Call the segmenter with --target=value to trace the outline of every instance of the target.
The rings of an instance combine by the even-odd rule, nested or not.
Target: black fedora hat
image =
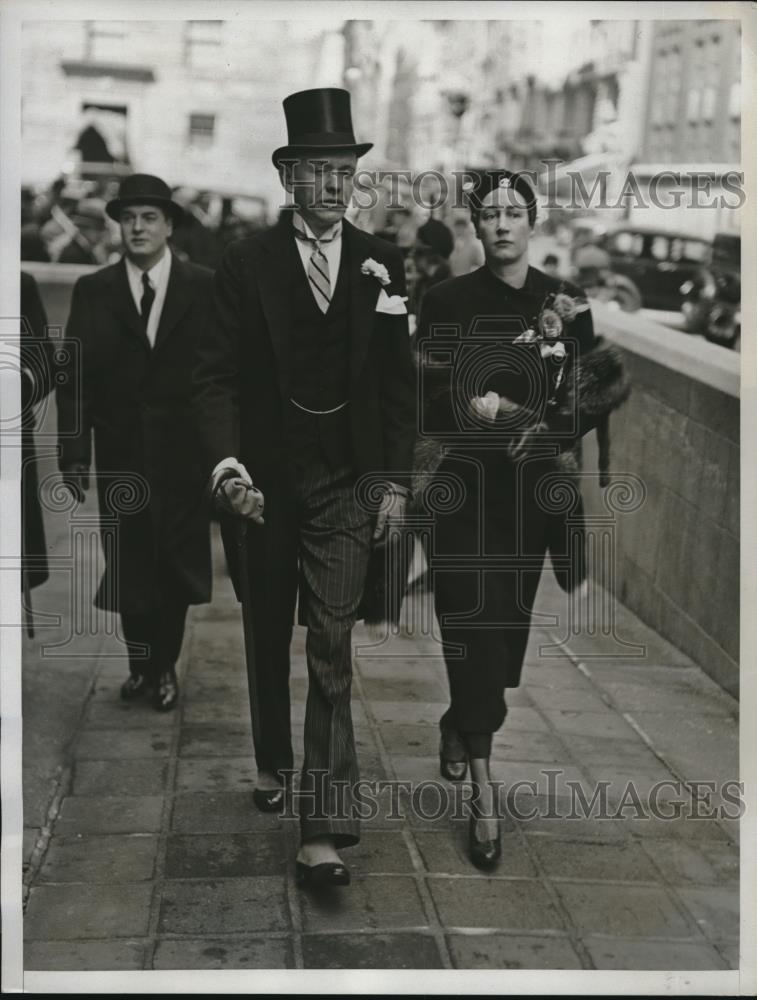
[[[106,206],[106,212],[114,221],[119,221],[121,212],[126,206],[140,204],[155,205],[165,210],[175,224],[180,224],[185,218],[184,210],[171,197],[171,190],[165,182],[156,176],[136,173],[126,177],[122,180],[119,189],[118,197],[108,202]]]
[[[372,148],[373,143],[357,143],[352,126],[350,93],[346,90],[337,88],[316,88],[295,93],[284,99],[283,104],[287,127],[288,143],[274,151],[272,155],[273,164],[277,166],[281,159],[316,150],[345,150],[354,152],[358,156],[362,156]]]

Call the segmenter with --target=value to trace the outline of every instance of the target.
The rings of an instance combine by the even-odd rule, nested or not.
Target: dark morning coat
[[[273,495],[286,486],[287,448],[284,422],[289,408],[292,357],[290,323],[294,267],[302,269],[288,213],[283,213],[281,221],[269,230],[229,245],[215,277],[215,316],[201,342],[195,378],[195,408],[203,449],[205,475],[221,460],[233,455],[244,464],[258,488]],[[403,258],[397,248],[375,236],[360,231],[345,221],[342,236],[346,267],[339,270],[349,283],[350,323],[348,408],[351,445],[357,475],[381,475],[401,485],[410,485],[416,422],[416,381],[409,346],[407,315],[391,315],[375,311],[381,288],[378,278],[361,273],[362,263],[370,258],[386,267],[392,280],[387,293],[405,295]]]
[[[302,268],[288,213],[282,213],[282,220],[272,229],[229,245],[215,277],[215,316],[199,346],[199,360],[195,375],[195,405],[207,476],[220,460],[233,455],[243,463],[259,488],[281,481],[287,457],[284,423],[290,397],[291,348],[290,331],[292,268]],[[361,231],[344,221],[342,237],[350,295],[349,423],[356,473],[385,473],[389,479],[409,485],[416,420],[416,394],[406,315],[389,315],[375,311],[381,287],[377,278],[361,273],[361,266],[368,258],[385,265],[391,278],[390,294],[406,294],[401,251],[379,238]]]
[[[95,602],[98,606],[133,614],[158,608],[167,592],[192,604],[210,600],[211,578],[208,505],[205,490],[207,475],[200,459],[199,441],[192,417],[191,379],[198,339],[208,325],[212,296],[212,272],[174,257],[154,348],[150,346],[130,290],[124,259],[76,282],[65,336],[73,345],[72,357],[80,359],[78,373],[69,369],[65,383],[58,390],[61,466],[75,462],[92,463],[91,434],[94,430],[94,461],[107,566]],[[118,552],[111,551],[106,527],[114,515],[118,517]]]

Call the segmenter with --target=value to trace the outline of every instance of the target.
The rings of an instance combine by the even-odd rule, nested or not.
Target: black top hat
[[[283,100],[288,136],[288,144],[275,150],[272,156],[273,163],[277,166],[280,160],[288,156],[315,150],[348,150],[360,157],[373,147],[373,143],[357,143],[352,127],[350,94],[347,90],[335,88],[317,88],[294,93]]]
[[[157,205],[167,212],[175,224],[181,223],[185,217],[184,209],[171,199],[171,190],[165,182],[156,176],[145,174],[134,174],[124,178],[121,182],[118,197],[108,202],[106,206],[106,212],[114,221],[119,221],[121,212],[126,206],[140,204]]]

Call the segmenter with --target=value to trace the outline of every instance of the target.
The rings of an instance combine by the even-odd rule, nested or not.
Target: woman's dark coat
[[[581,311],[562,333],[568,356],[559,390],[553,393],[555,367],[550,359],[542,359],[538,346],[512,343],[528,327],[534,327],[546,298],[559,290],[577,298],[582,292],[529,267],[525,286],[519,290],[498,280],[487,267],[443,283],[428,291],[419,322],[417,344],[423,415],[417,450],[416,492],[435,523],[427,555],[437,604],[450,618],[442,630],[447,658],[455,643],[465,646],[472,661],[501,665],[507,687],[519,684],[535,595],[545,555],[549,550],[561,585],[572,590],[586,575],[582,557],[583,515],[580,495],[564,461],[584,433],[601,418],[582,409],[576,389],[584,365],[596,346],[590,311]],[[492,390],[519,405],[515,415],[477,424],[467,413],[468,400]],[[493,674],[491,698],[501,700]],[[566,494],[575,498],[570,505],[561,503]]]

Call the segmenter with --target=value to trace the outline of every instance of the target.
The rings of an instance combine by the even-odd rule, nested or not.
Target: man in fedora
[[[167,244],[174,227],[182,221],[183,210],[171,200],[169,187],[158,177],[138,173],[122,180],[117,198],[107,202],[106,213],[119,223],[124,249],[122,260],[76,281],[66,333],[72,365],[58,391],[60,463],[64,483],[81,503],[88,488],[93,429],[105,571],[94,602],[100,607],[119,612],[130,658],[130,674],[120,691],[126,701],[151,695],[158,711],[172,710],[179,696],[175,667],[181,648],[188,605],[209,601],[211,581],[208,510],[203,498],[204,480],[192,418],[191,379],[197,338],[208,322],[212,290],[212,272],[172,256]],[[115,542],[104,528],[115,520]]]
[[[318,88],[290,95],[284,102],[289,142],[272,154],[290,205],[273,229],[229,245],[215,277],[215,317],[201,343],[195,379],[198,422],[216,498],[233,515],[251,518],[247,544],[261,732],[254,732],[258,779],[254,802],[263,810],[283,809],[287,774],[293,766],[289,695],[290,645],[296,599],[299,591],[299,623],[308,626],[306,646],[309,683],[304,732],[304,757],[299,808],[302,840],[296,873],[301,884],[347,884],[350,876],[336,849],[357,843],[360,831],[350,794],[358,775],[351,716],[351,634],[364,586],[371,545],[401,513],[409,480],[415,431],[415,379],[409,350],[403,262],[399,249],[345,222],[357,161],[372,145],[354,140],[348,91]],[[356,499],[356,482],[365,474],[376,476],[381,509],[370,511]]]

